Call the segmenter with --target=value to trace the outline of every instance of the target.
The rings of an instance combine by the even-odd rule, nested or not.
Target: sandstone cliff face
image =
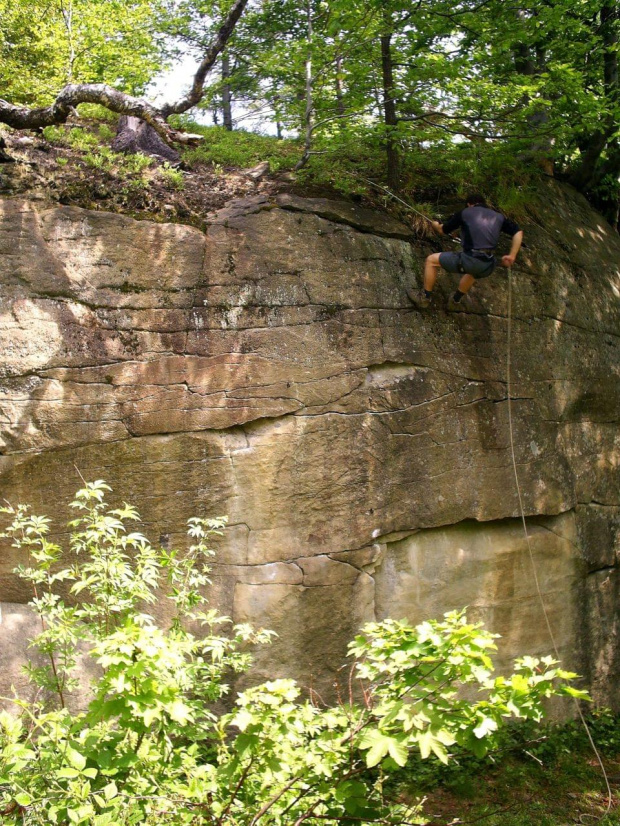
[[[228,513],[231,521],[214,564],[211,601],[236,620],[274,628],[280,638],[257,657],[253,678],[295,675],[306,685],[329,687],[343,662],[347,641],[366,620],[395,616],[415,621],[468,605],[471,614],[502,635],[501,658],[551,650],[522,533],[509,451],[506,392],[507,277],[504,270],[478,285],[471,312],[448,315],[443,307],[455,277],[443,276],[436,306],[425,314],[411,308],[404,290],[419,278],[426,250],[404,226],[380,214],[342,203],[282,195],[272,202],[259,198],[233,204],[214,216],[206,235],[189,227],[138,222],[122,216],[10,199],[0,202],[0,333],[2,345],[0,494],[13,502],[27,501],[64,524],[66,505],[83,477],[107,479],[117,499],[137,503],[151,537],[166,544],[181,542],[188,517]],[[620,240],[579,197],[553,183],[544,219],[525,225],[527,247],[514,274],[513,389],[517,460],[541,583],[564,661],[582,671],[600,702],[620,702],[620,569],[619,419],[620,381]],[[4,546],[0,559],[3,634],[0,649],[0,683],[19,682],[18,667],[32,619],[23,606],[30,596],[12,573],[16,557]]]

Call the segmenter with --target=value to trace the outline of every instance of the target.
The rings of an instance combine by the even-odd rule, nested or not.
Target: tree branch
[[[105,84],[68,84],[59,93],[52,105],[33,109],[12,104],[0,98],[0,121],[16,129],[34,129],[66,122],[75,107],[82,103],[94,103],[120,114],[138,117],[149,124],[167,143],[191,144],[199,142],[202,138],[184,133],[168,125],[167,118],[172,114],[180,114],[200,102],[203,95],[205,79],[231,35],[238,20],[246,7],[248,0],[236,0],[213,40],[207,48],[206,53],[195,75],[190,92],[176,103],[165,104],[160,110],[142,98],[133,97]]]
[[[165,118],[172,114],[181,114],[199,103],[202,97],[206,76],[213,67],[217,58],[229,39],[249,0],[236,0],[214,39],[208,47],[205,55],[195,75],[191,89],[188,94],[175,103],[164,105],[161,110],[161,114]]]
[[[196,139],[175,129],[167,124],[160,111],[143,99],[133,97],[105,84],[70,84],[64,87],[50,106],[33,109],[14,105],[0,98],[0,121],[16,129],[34,129],[66,122],[75,107],[82,103],[95,103],[120,114],[137,116],[151,125],[166,142],[193,143]]]

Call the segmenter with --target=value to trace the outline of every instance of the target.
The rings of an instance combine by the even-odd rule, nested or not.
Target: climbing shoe
[[[427,296],[423,289],[416,290],[412,289],[408,289],[407,294],[411,302],[419,309],[424,309],[428,308],[431,302],[431,298]]]
[[[447,307],[448,312],[467,312],[467,299],[465,298],[459,299],[461,300],[457,302],[454,298],[454,296],[450,296],[448,300]]]

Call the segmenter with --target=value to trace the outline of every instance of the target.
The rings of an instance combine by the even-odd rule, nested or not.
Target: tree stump
[[[149,124],[137,117],[124,115],[120,117],[117,134],[111,147],[116,151],[131,154],[142,153],[172,164],[180,164],[180,156],[178,152],[167,144],[163,140]]]

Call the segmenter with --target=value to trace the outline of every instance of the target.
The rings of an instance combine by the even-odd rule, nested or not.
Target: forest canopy
[[[248,0],[27,0],[0,0],[0,121],[18,129],[63,122],[80,102],[98,102],[114,111],[144,117],[168,142],[187,141],[177,116],[198,106],[209,108],[229,130],[236,126],[234,113],[251,113],[278,135],[298,136],[304,147],[300,167],[315,159],[333,164],[365,147],[369,167],[363,170],[397,189],[406,189],[410,161],[431,149],[437,164],[453,162],[461,151],[492,168],[493,164],[540,170],[571,182],[617,226],[620,191],[620,99],[618,69],[620,14],[615,0],[540,0],[514,5],[497,0]],[[201,64],[195,77],[187,77],[188,94],[158,106],[148,102],[149,82],[188,53]]]

